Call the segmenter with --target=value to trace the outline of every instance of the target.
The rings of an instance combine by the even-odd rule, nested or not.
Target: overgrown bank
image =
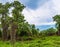
[[[20,41],[15,43],[14,46],[15,47],[60,47],[60,36],[47,36],[49,37],[37,38],[33,39],[35,40],[27,41]],[[11,43],[9,41],[5,42],[0,41],[0,47],[13,47],[13,45],[11,45]]]

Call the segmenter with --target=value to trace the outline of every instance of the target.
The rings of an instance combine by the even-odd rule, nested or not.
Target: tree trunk
[[[8,27],[6,23],[4,17],[5,19],[5,15],[2,15],[2,39],[3,41],[7,40],[7,33]]]
[[[58,31],[58,35],[60,36],[60,28]]]
[[[60,37],[60,25],[59,23],[58,34]]]
[[[11,43],[14,44],[16,40],[16,28],[17,30],[16,26],[17,27],[15,23],[12,23],[11,28],[10,34],[11,38]]]

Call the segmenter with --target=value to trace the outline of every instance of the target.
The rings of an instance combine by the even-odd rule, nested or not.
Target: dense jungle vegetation
[[[30,24],[23,18],[25,18],[23,14],[22,13],[23,9],[27,6],[25,6],[18,1],[15,1],[11,3],[8,2],[4,4],[0,3],[0,23],[1,21],[0,28],[0,47],[60,47],[60,15],[57,15],[53,17],[53,21],[57,22],[56,23],[56,28],[52,28],[52,27],[48,29],[40,31],[38,28],[36,28],[34,24]],[[12,13],[12,17],[10,16]]]

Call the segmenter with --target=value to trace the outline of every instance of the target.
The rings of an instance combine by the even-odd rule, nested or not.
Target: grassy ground
[[[14,47],[60,47],[60,36],[50,36],[48,37],[36,38],[35,39],[35,40],[28,41],[24,41],[16,42],[14,45]],[[0,47],[13,47],[13,44],[12,46],[8,40],[8,42],[4,42],[0,41]]]

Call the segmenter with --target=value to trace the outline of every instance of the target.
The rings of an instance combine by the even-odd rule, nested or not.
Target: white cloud
[[[54,4],[54,8],[57,14],[60,14],[60,0],[52,0],[53,4]]]
[[[45,22],[47,23],[43,22],[45,23],[39,23],[41,24],[36,23],[37,26],[48,25],[55,25],[57,23],[55,22]]]
[[[56,2],[57,2],[57,0],[54,2],[54,0],[51,0],[45,3],[46,3],[39,7],[36,10],[32,10],[32,9],[26,8],[23,10],[23,14],[24,14],[25,18],[30,24],[35,24],[35,25],[52,25],[55,24],[55,22],[53,22],[52,17],[57,14],[58,11],[60,12],[58,8],[60,7],[58,6],[58,8],[57,8],[57,5],[56,5],[57,3]],[[57,11],[56,9],[58,9]],[[56,6],[56,9],[55,9]],[[56,4],[55,3],[56,3]]]
[[[39,7],[35,10],[33,10],[29,8],[25,8],[22,13],[24,14],[26,21],[27,21],[31,24],[40,25],[52,25],[56,23],[54,22],[53,21],[52,17],[57,14],[60,14],[60,0],[50,0],[48,1],[41,6],[40,5],[40,1],[38,4]],[[28,0],[23,0],[25,1],[21,0],[20,1],[25,4],[28,2],[30,1]],[[8,0],[10,2],[12,2],[12,0]],[[1,3],[3,1],[1,0],[0,0]],[[7,0],[6,0],[6,1],[7,1]]]

